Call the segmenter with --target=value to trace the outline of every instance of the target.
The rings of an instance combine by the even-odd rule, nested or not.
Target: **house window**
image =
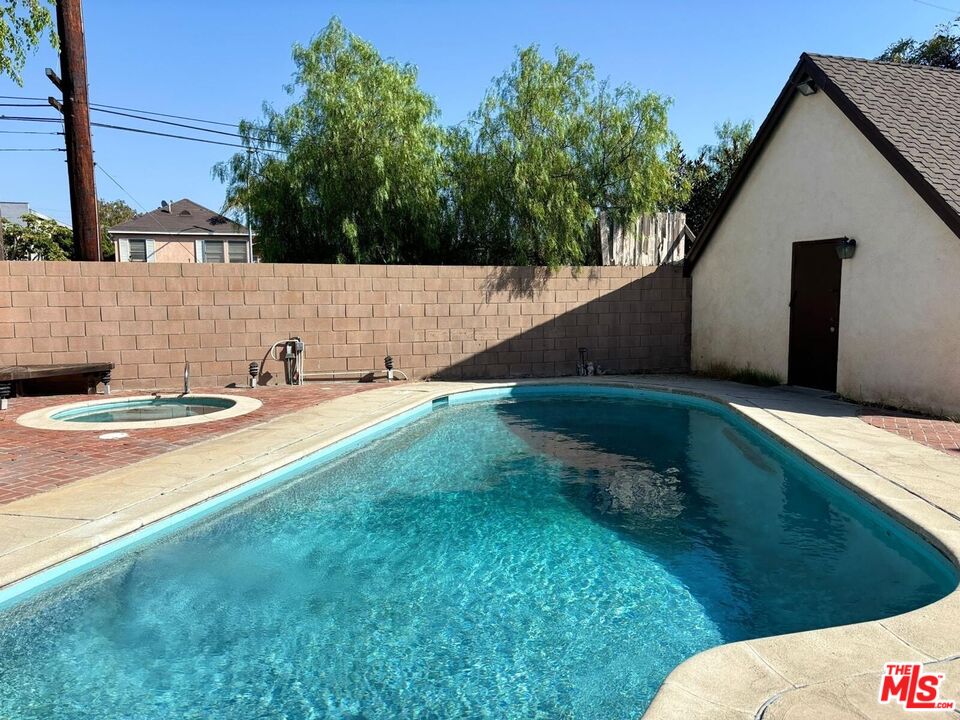
[[[221,263],[225,261],[224,254],[224,245],[222,241],[216,240],[205,240],[203,247],[203,258],[204,262]]]
[[[247,262],[247,245],[246,241],[227,241],[228,251],[229,263],[243,263]]]
[[[248,262],[247,250],[247,241],[242,241],[203,240],[202,262],[219,263],[227,262],[232,263],[244,263]]]
[[[128,260],[131,262],[147,262],[147,241],[144,239],[131,239],[128,241],[129,245],[129,251]]]

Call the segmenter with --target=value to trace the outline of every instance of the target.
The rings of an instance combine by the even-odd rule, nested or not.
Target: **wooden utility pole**
[[[86,53],[81,0],[56,0],[56,10],[60,50],[61,78],[48,70],[48,76],[62,92],[63,100],[62,105],[74,241],[80,260],[100,261],[100,245],[92,144],[89,113]]]

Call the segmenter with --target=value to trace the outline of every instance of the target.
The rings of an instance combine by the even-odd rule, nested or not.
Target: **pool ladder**
[[[185,363],[183,375],[184,384],[183,389],[183,396],[189,394],[190,390],[190,365],[189,361]]]

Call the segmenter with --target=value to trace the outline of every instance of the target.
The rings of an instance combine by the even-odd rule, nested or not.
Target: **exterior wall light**
[[[817,92],[817,87],[812,78],[806,76],[802,81],[797,84],[797,90],[804,96],[811,96]]]
[[[852,238],[844,238],[839,241],[836,247],[837,256],[842,260],[851,259],[855,254],[857,245],[856,240]]]

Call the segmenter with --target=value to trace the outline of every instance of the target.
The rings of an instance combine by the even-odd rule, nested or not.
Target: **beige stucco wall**
[[[193,240],[166,241],[157,239],[155,242],[155,255],[151,260],[155,262],[172,262],[179,263],[195,261],[195,244]]]
[[[960,415],[960,241],[908,184],[823,93],[794,100],[693,272],[692,366],[702,370],[715,363],[757,368],[787,378],[792,242],[848,236],[859,241],[855,258],[843,262],[839,335],[838,391],[849,398]]]

